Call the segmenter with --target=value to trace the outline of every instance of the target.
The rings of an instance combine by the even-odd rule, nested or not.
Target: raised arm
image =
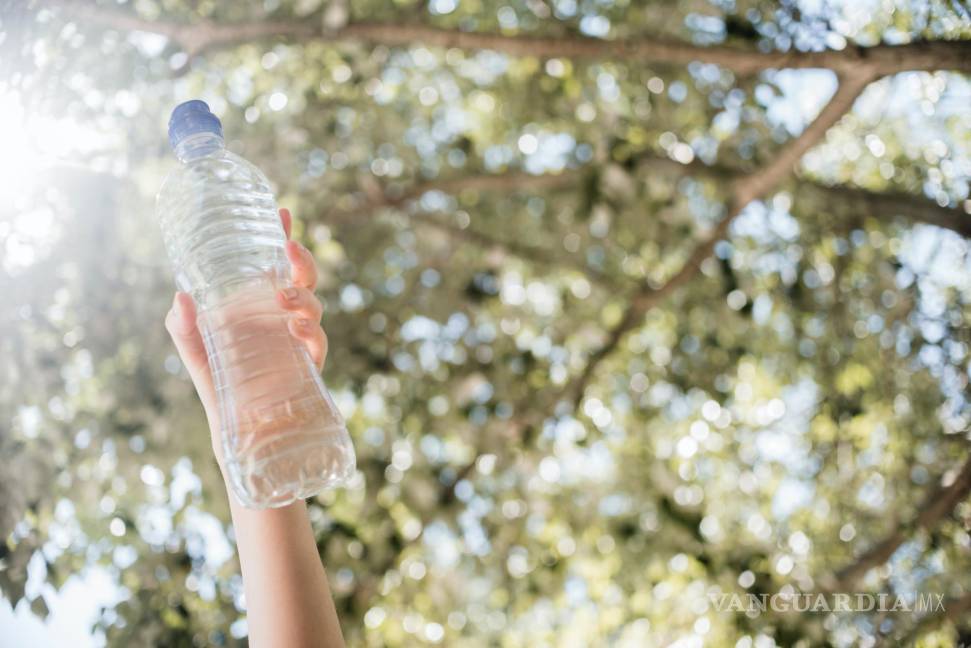
[[[332,648],[344,646],[336,611],[314,538],[305,503],[301,501],[278,509],[254,510],[241,506],[227,487],[245,591],[250,645],[259,648],[286,646],[290,648]],[[280,209],[280,216],[287,235],[286,253],[292,265],[294,287],[277,295],[280,306],[293,313],[289,332],[305,343],[318,368],[322,368],[327,350],[327,338],[320,324],[322,308],[313,291],[316,284],[316,270],[312,255],[303,246],[290,239],[291,217],[287,209]],[[225,478],[218,410],[212,378],[202,337],[196,325],[195,305],[189,295],[177,292],[165,324],[190,375],[207,414],[215,456]]]

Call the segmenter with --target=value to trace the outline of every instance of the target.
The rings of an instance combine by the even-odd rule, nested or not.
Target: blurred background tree
[[[971,640],[971,530],[968,379],[971,207],[971,9],[961,0],[708,0],[296,1],[150,0],[107,2],[37,0],[5,4],[0,19],[0,586],[9,605],[0,617],[0,643],[21,646],[47,617],[49,634],[81,619],[76,645],[238,645],[246,642],[245,614],[223,487],[212,459],[201,409],[161,324],[174,290],[153,213],[153,196],[171,165],[164,125],[175,103],[201,97],[222,117],[229,147],[263,167],[299,220],[297,234],[319,259],[330,353],[324,375],[349,422],[361,469],[351,488],[321,495],[309,507],[350,645],[587,646],[955,645]],[[836,592],[945,595],[946,610],[917,613],[744,613],[713,608],[710,594]]]

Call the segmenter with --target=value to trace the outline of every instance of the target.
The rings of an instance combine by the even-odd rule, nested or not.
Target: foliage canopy
[[[25,599],[43,617],[51,589],[98,565],[121,589],[96,623],[110,645],[238,645],[245,635],[241,582],[229,548],[228,514],[200,408],[161,324],[173,290],[153,214],[153,196],[172,159],[163,134],[168,112],[179,101],[201,96],[221,117],[230,147],[263,168],[299,219],[298,235],[318,257],[330,350],[324,376],[349,421],[361,471],[353,486],[310,502],[314,527],[350,645],[738,645],[861,645],[879,638],[966,641],[971,600],[971,530],[968,379],[971,134],[971,15],[961,2],[881,0],[842,3],[745,0],[426,2],[141,0],[131,3],[40,2],[0,13],[0,90],[11,138],[22,125],[32,147],[59,155],[30,169],[27,157],[5,159],[0,219],[0,413],[0,589],[11,604]],[[793,592],[945,593],[949,611],[926,615],[743,613],[714,610],[708,594]]]

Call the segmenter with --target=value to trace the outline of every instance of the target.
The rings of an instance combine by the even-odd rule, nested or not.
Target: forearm
[[[274,646],[328,648],[344,647],[343,640],[333,601],[315,542],[305,503],[301,501],[277,509],[255,510],[242,507],[229,492],[230,506],[246,596],[250,645],[259,648]]]

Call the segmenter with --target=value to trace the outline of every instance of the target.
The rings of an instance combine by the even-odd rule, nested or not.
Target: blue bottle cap
[[[190,100],[179,105],[173,110],[168,126],[168,135],[173,151],[181,141],[190,136],[200,133],[211,133],[222,137],[222,129],[220,121],[211,111],[209,107],[203,100]]]

